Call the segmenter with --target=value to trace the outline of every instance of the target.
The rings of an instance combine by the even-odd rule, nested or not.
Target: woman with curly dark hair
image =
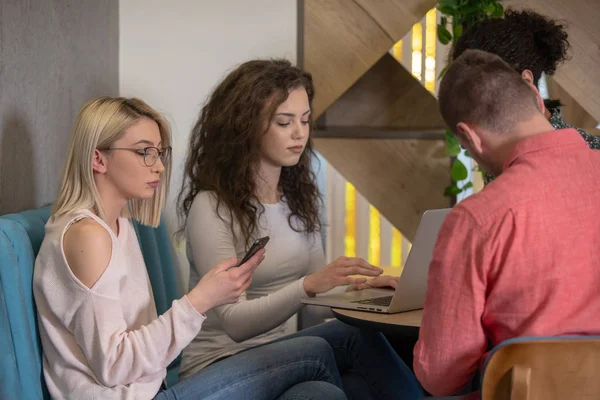
[[[194,286],[216,260],[243,256],[251,242],[263,236],[270,236],[263,262],[254,274],[252,282],[238,302],[209,311],[205,327],[183,353],[181,375],[187,376],[222,359],[258,345],[291,336],[317,336],[325,338],[333,348],[348,398],[418,398],[423,394],[417,381],[381,334],[362,331],[337,321],[326,323],[286,336],[286,322],[305,307],[300,303],[303,298],[330,291],[359,290],[366,287],[396,285],[397,278],[379,276],[383,271],[360,258],[341,257],[326,266],[321,242],[319,212],[320,197],[311,168],[313,149],[310,134],[312,101],[314,93],[311,75],[293,66],[286,60],[252,60],[241,65],[226,76],[207,100],[191,133],[183,186],[179,196],[179,211],[187,241],[187,252],[190,263],[190,286]],[[377,277],[368,281],[352,276],[357,274]]]
[[[570,46],[564,24],[528,10],[507,10],[503,18],[495,18],[479,21],[460,36],[451,53],[451,59],[457,59],[466,49],[474,49],[486,51],[498,55],[522,75],[523,79],[529,83],[533,90],[537,91],[538,83],[543,73],[547,76],[551,76],[562,62],[568,59],[567,52]],[[545,105],[545,114],[552,126],[556,129],[562,129],[571,127],[562,118],[557,102],[547,101]],[[575,128],[592,149],[600,150],[600,137],[592,135],[580,128]],[[493,176],[486,174],[486,183],[492,180]]]

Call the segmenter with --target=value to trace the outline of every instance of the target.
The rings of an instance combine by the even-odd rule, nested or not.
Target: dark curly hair
[[[202,191],[213,191],[216,195],[218,216],[225,222],[225,218],[221,213],[221,203],[226,206],[230,226],[235,236],[234,221],[239,224],[244,242],[248,245],[258,225],[258,221],[265,209],[255,195],[255,176],[260,159],[260,142],[274,118],[277,109],[288,97],[290,90],[302,87],[306,90],[310,105],[315,94],[311,75],[293,66],[287,59],[253,60],[244,63],[228,74],[207,100],[191,133],[183,183],[178,198],[178,213],[182,223],[179,233],[183,232],[192,203],[196,195]],[[320,230],[319,209],[321,198],[316,185],[315,175],[311,167],[311,158],[315,154],[310,136],[297,165],[282,168],[279,187],[291,211],[288,220],[291,228],[298,232],[312,233]],[[298,223],[292,223],[294,217]],[[308,126],[312,126],[311,118]]]
[[[479,21],[461,35],[455,44],[451,52],[451,60],[458,58],[465,50],[470,49],[483,50],[499,56],[521,74],[526,68],[532,72],[536,87],[542,74],[552,75],[556,70],[559,64],[568,59],[567,52],[569,48],[568,36],[565,24],[548,18],[529,10],[507,10],[503,18],[492,18]]]

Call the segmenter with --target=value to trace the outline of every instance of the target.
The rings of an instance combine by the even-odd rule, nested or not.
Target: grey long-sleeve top
[[[186,377],[220,358],[235,354],[245,349],[274,340],[285,335],[286,321],[302,308],[301,299],[307,296],[303,288],[303,277],[326,266],[320,233],[308,234],[295,232],[289,225],[288,218],[290,211],[285,200],[275,204],[264,204],[265,211],[260,220],[256,238],[269,235],[270,240],[266,247],[265,259],[254,273],[252,283],[237,303],[220,306],[208,312],[202,330],[184,351],[181,367],[181,376]],[[187,253],[190,264],[190,290],[216,264],[230,257],[242,258],[247,249],[238,226],[233,227],[236,231],[236,241],[230,226],[228,212],[221,206],[223,220],[217,215],[215,195],[211,192],[202,192],[196,196],[189,212],[186,231],[187,239]]]

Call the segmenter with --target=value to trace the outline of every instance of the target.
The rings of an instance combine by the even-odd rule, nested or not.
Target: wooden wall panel
[[[316,94],[313,111],[316,118],[327,110],[324,120],[326,129],[351,130],[356,134],[362,129],[377,129],[384,138],[387,128],[397,131],[443,131],[444,124],[439,114],[436,100],[406,69],[388,54],[390,47],[407,33],[415,22],[419,21],[437,2],[429,0],[305,0],[303,7],[301,65],[314,76]],[[411,241],[423,213],[426,209],[449,207],[450,201],[441,194],[449,182],[449,160],[444,154],[444,140],[390,139],[359,139],[321,138],[317,136],[315,142],[317,150],[347,179],[354,184],[358,191]]]
[[[318,151],[347,179],[397,228],[411,241],[414,235],[422,214],[427,209],[448,207],[450,203],[443,195],[443,188],[449,184],[449,160],[444,153],[445,145],[443,140],[376,139],[328,139],[316,137],[315,144]],[[362,129],[376,128],[404,130],[443,130],[445,125],[438,111],[436,99],[400,64],[387,53],[325,112],[325,129],[350,130],[356,135]]]
[[[594,118],[564,89],[556,82],[552,79],[548,79],[547,81],[550,98],[555,99],[559,99],[563,105],[561,111],[563,118],[568,124],[584,129],[590,133],[598,135],[600,134],[600,130],[597,129],[598,121]]]
[[[316,118],[360,77],[367,70],[392,46],[393,42],[371,17],[365,13],[363,9],[352,1],[342,0],[305,0],[304,17],[304,52],[303,65],[305,69],[313,74],[316,90],[316,95],[313,106],[313,112]]]
[[[301,66],[313,75],[317,94],[312,108],[316,118],[361,77],[398,40],[407,32],[414,23],[425,15],[418,15],[418,11],[422,9],[426,12],[429,6],[433,7],[436,2],[429,0],[384,0],[355,2],[348,0],[304,0],[301,25],[302,35]]]
[[[423,140],[397,139],[393,140],[375,139],[332,139],[316,138],[315,142],[318,150],[333,166],[345,176],[367,200],[380,210],[383,215],[412,242],[422,214],[424,210],[449,207],[449,199],[442,196],[443,189],[450,182],[449,171],[449,159],[444,154],[445,144],[443,140]]]
[[[405,0],[355,0],[355,2],[363,8],[381,27],[391,39],[395,42],[401,39],[412,27],[414,23],[422,18],[431,9],[436,6],[438,0],[407,1]],[[397,17],[402,15],[402,18]]]
[[[325,123],[327,127],[350,126],[363,126],[412,130],[417,129],[444,129],[445,125],[438,110],[437,100],[398,62],[387,53],[325,112]]]

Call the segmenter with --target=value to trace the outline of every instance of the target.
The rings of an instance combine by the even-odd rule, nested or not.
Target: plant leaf
[[[450,16],[454,15],[454,11],[455,12],[453,8],[446,7],[439,5],[438,4],[437,8],[440,13],[446,15]]]
[[[480,11],[479,5],[467,5],[456,10],[456,14],[458,14],[464,17],[477,12]]]
[[[448,9],[456,10],[459,5],[459,0],[440,0],[439,3],[439,7],[450,8]]]
[[[464,29],[468,29],[481,19],[502,17],[504,14],[504,6],[497,0],[440,0],[437,9],[443,14],[437,27],[437,34],[439,42],[443,44],[448,44],[451,40],[454,45],[457,40],[462,34]],[[456,182],[464,180],[468,177],[468,172],[466,167],[459,159],[453,158],[451,168],[451,176],[454,183],[444,189],[444,196],[454,196],[473,186],[472,182],[466,182],[463,187],[459,187]],[[452,132],[447,129],[445,134],[446,144],[446,154],[451,157],[455,157],[461,152],[461,148],[456,138]],[[442,79],[446,71],[448,66],[446,65],[439,74],[438,79]],[[477,170],[481,171],[485,177],[485,172],[478,165]],[[472,158],[469,152],[465,151],[465,156]],[[447,16],[451,16],[452,20],[450,22]],[[451,27],[446,26],[451,22]]]
[[[444,196],[451,197],[455,196],[461,192],[461,189],[455,184],[454,184],[447,186],[444,190]]]
[[[495,6],[495,8],[491,15],[492,17],[499,18],[503,16],[504,14],[504,9],[502,4],[500,3],[496,3]]]
[[[483,9],[484,13],[489,14],[493,13],[495,10],[496,8],[494,3],[490,4]]]
[[[452,35],[444,25],[438,24],[437,29],[438,39],[441,43],[445,45],[449,43],[452,39]]]
[[[454,160],[452,164],[451,171],[451,177],[453,181],[457,182],[466,179],[468,176],[468,171],[465,165],[457,158]]]
[[[455,136],[449,129],[446,129],[445,134],[446,150],[446,154],[450,157],[457,157],[461,150],[460,145]]]
[[[463,30],[463,29],[462,25],[457,25],[453,27],[453,35],[456,41],[461,35]]]
[[[438,78],[438,80],[441,80],[443,77],[448,67],[448,65],[444,66],[443,68],[440,72]]]

